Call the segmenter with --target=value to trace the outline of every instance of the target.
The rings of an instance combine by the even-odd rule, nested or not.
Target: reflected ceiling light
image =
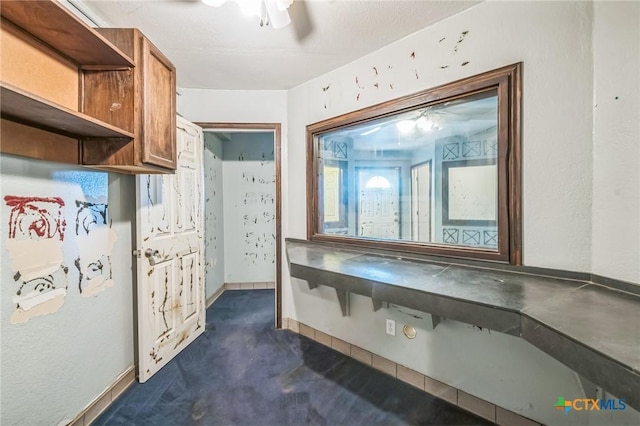
[[[374,128],[364,132],[359,135],[361,136],[366,136],[376,132],[380,130],[381,128],[381,126],[378,126]]]
[[[285,27],[291,22],[288,11],[288,7],[292,4],[293,0],[202,0],[203,3],[210,6],[219,7],[229,1],[234,2],[238,4],[243,14],[248,17],[256,17],[260,18],[260,26],[270,26],[275,29],[279,29]]]
[[[412,131],[415,127],[416,125],[416,121],[412,120],[403,120],[396,123],[396,127],[403,133],[408,133]]]
[[[433,121],[423,116],[416,121],[417,126],[420,130],[425,131],[430,131],[434,124]]]
[[[396,123],[397,128],[403,133],[409,133],[415,129],[416,127],[422,131],[427,132],[434,129],[441,129],[441,120],[439,116],[435,114],[428,114],[424,111],[419,118],[415,119],[406,120],[402,120]]]

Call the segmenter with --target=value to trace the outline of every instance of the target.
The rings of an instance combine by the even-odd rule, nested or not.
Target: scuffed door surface
[[[172,175],[143,175],[137,177],[137,194],[138,200],[137,219],[138,247],[140,251],[138,258],[138,310],[140,379],[143,383],[204,331],[205,317],[203,278],[203,176],[202,162],[203,138],[201,128],[179,118],[177,134],[178,163],[176,173]]]

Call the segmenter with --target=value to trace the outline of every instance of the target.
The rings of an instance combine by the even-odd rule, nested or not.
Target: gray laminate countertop
[[[549,270],[543,270],[546,275],[537,275],[534,268],[523,268],[523,272],[496,268],[489,264],[483,266],[409,259],[398,256],[374,254],[365,251],[335,247],[298,240],[287,240],[286,247],[291,276],[305,280],[314,286],[323,285],[368,296],[376,300],[390,302],[440,316],[490,328],[494,330],[520,336],[618,397],[623,398],[634,408],[640,409],[640,296],[583,280],[549,276]]]

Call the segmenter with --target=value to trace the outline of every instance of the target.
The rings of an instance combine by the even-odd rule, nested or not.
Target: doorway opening
[[[274,123],[195,123],[204,130],[205,252],[205,291],[207,299],[212,301],[224,288],[275,288],[276,329],[282,327],[281,292],[282,268],[281,215],[281,124]]]

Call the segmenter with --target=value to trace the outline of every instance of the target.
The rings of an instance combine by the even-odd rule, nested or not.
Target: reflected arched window
[[[365,188],[370,189],[387,189],[391,187],[389,180],[382,176],[374,176],[368,180],[365,186]]]

